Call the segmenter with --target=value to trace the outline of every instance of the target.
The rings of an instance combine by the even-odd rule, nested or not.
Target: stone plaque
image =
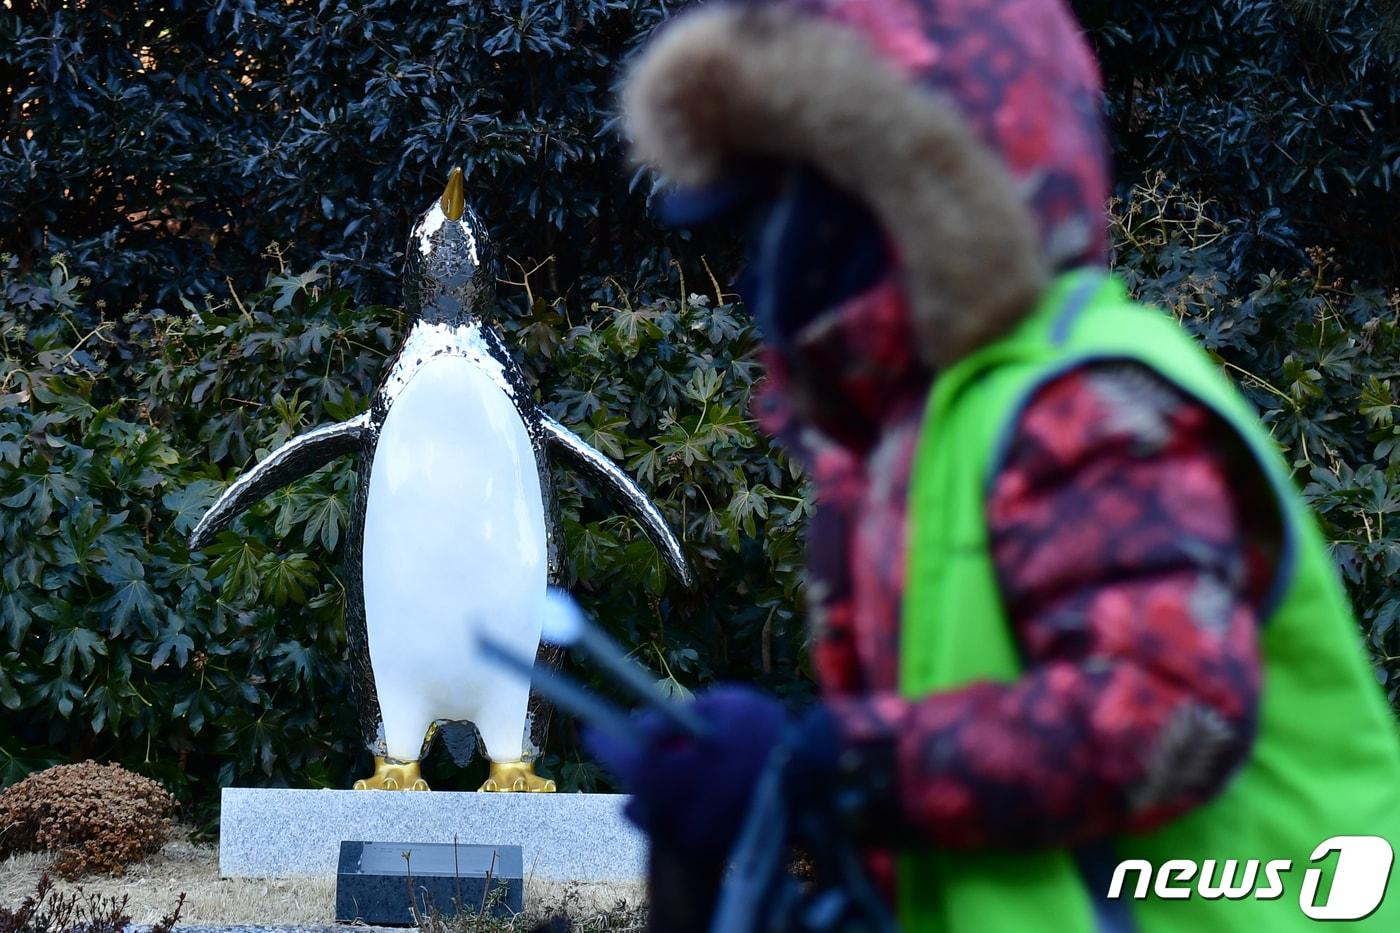
[[[507,917],[523,908],[523,857],[520,845],[496,845],[346,841],[341,843],[336,890],[336,922],[412,926],[435,913],[448,916],[463,912],[474,914],[485,912]]]

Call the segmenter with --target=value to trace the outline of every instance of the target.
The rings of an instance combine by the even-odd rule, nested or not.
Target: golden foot
[[[425,791],[429,790],[428,784],[421,778],[420,762],[402,762],[376,756],[375,761],[375,772],[371,777],[356,781],[353,786],[353,790],[392,790]]]
[[[555,781],[537,775],[534,770],[533,762],[522,760],[499,762],[492,760],[488,779],[478,789],[482,792],[555,792],[557,788]]]

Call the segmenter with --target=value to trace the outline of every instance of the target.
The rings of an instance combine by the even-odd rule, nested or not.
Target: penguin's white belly
[[[519,759],[525,732],[529,684],[477,658],[476,633],[484,629],[524,657],[534,658],[540,638],[540,603],[547,585],[546,537],[541,490],[534,451],[524,423],[507,393],[473,362],[462,357],[440,356],[423,363],[389,408],[374,451],[363,531],[363,595],[369,647],[389,757],[416,761],[428,726],[439,719],[475,722],[491,759]]]

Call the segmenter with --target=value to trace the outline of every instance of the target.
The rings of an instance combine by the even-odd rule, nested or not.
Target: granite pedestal
[[[406,792],[225,788],[222,795],[219,853],[222,877],[280,877],[336,874],[342,841],[425,843],[521,847],[526,880],[569,883],[641,883],[646,876],[646,839],[627,822],[621,811],[628,798],[620,795],[509,793]]]

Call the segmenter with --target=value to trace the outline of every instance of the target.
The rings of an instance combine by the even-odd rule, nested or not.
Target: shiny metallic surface
[[[450,189],[423,214],[413,228],[406,248],[403,288],[404,309],[407,313],[427,322],[457,323],[486,310],[494,298],[495,282],[490,246],[479,218],[464,202],[459,205],[452,202]],[[454,210],[460,205],[462,212],[458,219],[449,219],[444,207]]]
[[[197,549],[206,545],[244,510],[271,492],[326,465],[340,456],[357,452],[363,443],[369,421],[368,412],[347,421],[323,426],[289,440],[232,483],[199,521],[190,536],[190,549]]]
[[[562,537],[556,518],[546,450],[547,435],[525,379],[496,332],[478,320],[451,323],[432,315],[415,322],[391,363],[371,403],[358,470],[356,489],[347,538],[346,627],[356,702],[367,745],[379,756],[385,753],[380,724],[380,713],[370,655],[363,586],[363,533],[375,449],[387,414],[421,366],[442,354],[469,359],[509,396],[521,417],[534,448],[544,502],[548,550],[548,576],[551,583],[558,583],[562,575]],[[475,747],[454,723],[444,723],[442,734],[451,752],[459,753]],[[432,736],[425,736],[423,755],[427,752]],[[535,745],[542,744],[543,735],[532,736]],[[470,758],[463,760],[454,755],[459,764],[469,764]]]
[[[553,792],[557,790],[556,781],[535,774],[532,760],[521,760],[512,762],[501,762],[491,761],[489,767],[489,776],[479,789],[483,792],[500,792],[504,791],[523,792]]]
[[[375,770],[372,776],[355,782],[353,790],[420,791],[427,791],[431,788],[422,778],[420,761],[398,762],[376,755],[375,760]]]
[[[442,197],[434,200],[411,231],[406,255],[403,289],[404,307],[413,319],[408,334],[390,364],[366,412],[345,422],[316,428],[284,444],[228,487],[197,525],[191,537],[192,549],[202,546],[256,500],[346,454],[358,455],[357,481],[346,545],[346,625],[354,696],[366,745],[380,759],[386,754],[369,648],[363,589],[363,536],[374,455],[388,412],[418,370],[435,356],[450,355],[468,359],[509,397],[524,424],[535,455],[543,499],[549,583],[558,584],[563,578],[562,537],[549,466],[550,453],[556,450],[600,485],[637,520],[684,586],[694,581],[680,544],[642,490],[617,465],[544,412],[535,403],[527,381],[486,316],[495,291],[489,243],[478,218],[462,199],[460,171],[455,171]],[[425,736],[423,754],[437,733],[459,764],[467,764],[478,743],[472,741],[470,726],[445,722]],[[532,745],[542,745],[548,718],[539,703],[532,701]],[[538,663],[557,663],[559,650],[542,645]]]
[[[680,545],[660,512],[634,480],[605,455],[590,446],[558,421],[543,414],[541,420],[552,444],[588,477],[599,484],[628,512],[636,519],[652,542],[662,554],[671,570],[685,587],[691,587],[694,581],[687,561]]]

